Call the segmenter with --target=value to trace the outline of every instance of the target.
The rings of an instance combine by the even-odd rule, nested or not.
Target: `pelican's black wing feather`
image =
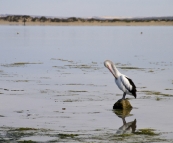
[[[132,85],[132,90],[129,92],[133,93],[131,94],[134,95],[135,99],[137,95],[136,94],[136,90],[137,92],[135,84],[133,82],[130,78],[126,77],[131,85]]]

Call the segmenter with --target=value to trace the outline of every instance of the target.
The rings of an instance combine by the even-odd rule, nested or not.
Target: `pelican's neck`
[[[113,63],[112,67],[114,74],[115,78],[117,79],[120,74],[120,73],[114,64]]]

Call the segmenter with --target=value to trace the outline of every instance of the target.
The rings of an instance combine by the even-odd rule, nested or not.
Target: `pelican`
[[[134,96],[136,99],[137,94],[136,96],[136,87],[132,80],[125,75],[121,74],[117,69],[115,65],[114,65],[112,61],[108,60],[107,59],[104,63],[104,66],[108,68],[115,78],[115,82],[117,85],[119,89],[123,91],[123,95],[122,99],[119,100],[121,100],[125,99],[126,94],[128,94]]]

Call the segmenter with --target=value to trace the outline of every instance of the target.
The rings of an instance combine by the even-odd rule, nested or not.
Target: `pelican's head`
[[[116,71],[116,70],[112,61],[108,60],[107,59],[104,63],[104,66],[108,68],[115,78],[117,78]]]

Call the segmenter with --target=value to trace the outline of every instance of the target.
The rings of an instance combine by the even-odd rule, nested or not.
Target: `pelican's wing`
[[[133,88],[136,88],[135,84],[133,82],[130,78],[126,77],[131,85],[132,85]]]
[[[137,92],[136,87],[132,80],[124,75],[120,76],[120,78],[122,83],[128,91],[132,93],[132,95],[134,95],[135,99],[137,95],[136,94],[136,90]]]
[[[120,77],[122,83],[129,92],[132,90],[132,86],[129,81],[127,77],[126,79],[126,76],[122,75]]]

